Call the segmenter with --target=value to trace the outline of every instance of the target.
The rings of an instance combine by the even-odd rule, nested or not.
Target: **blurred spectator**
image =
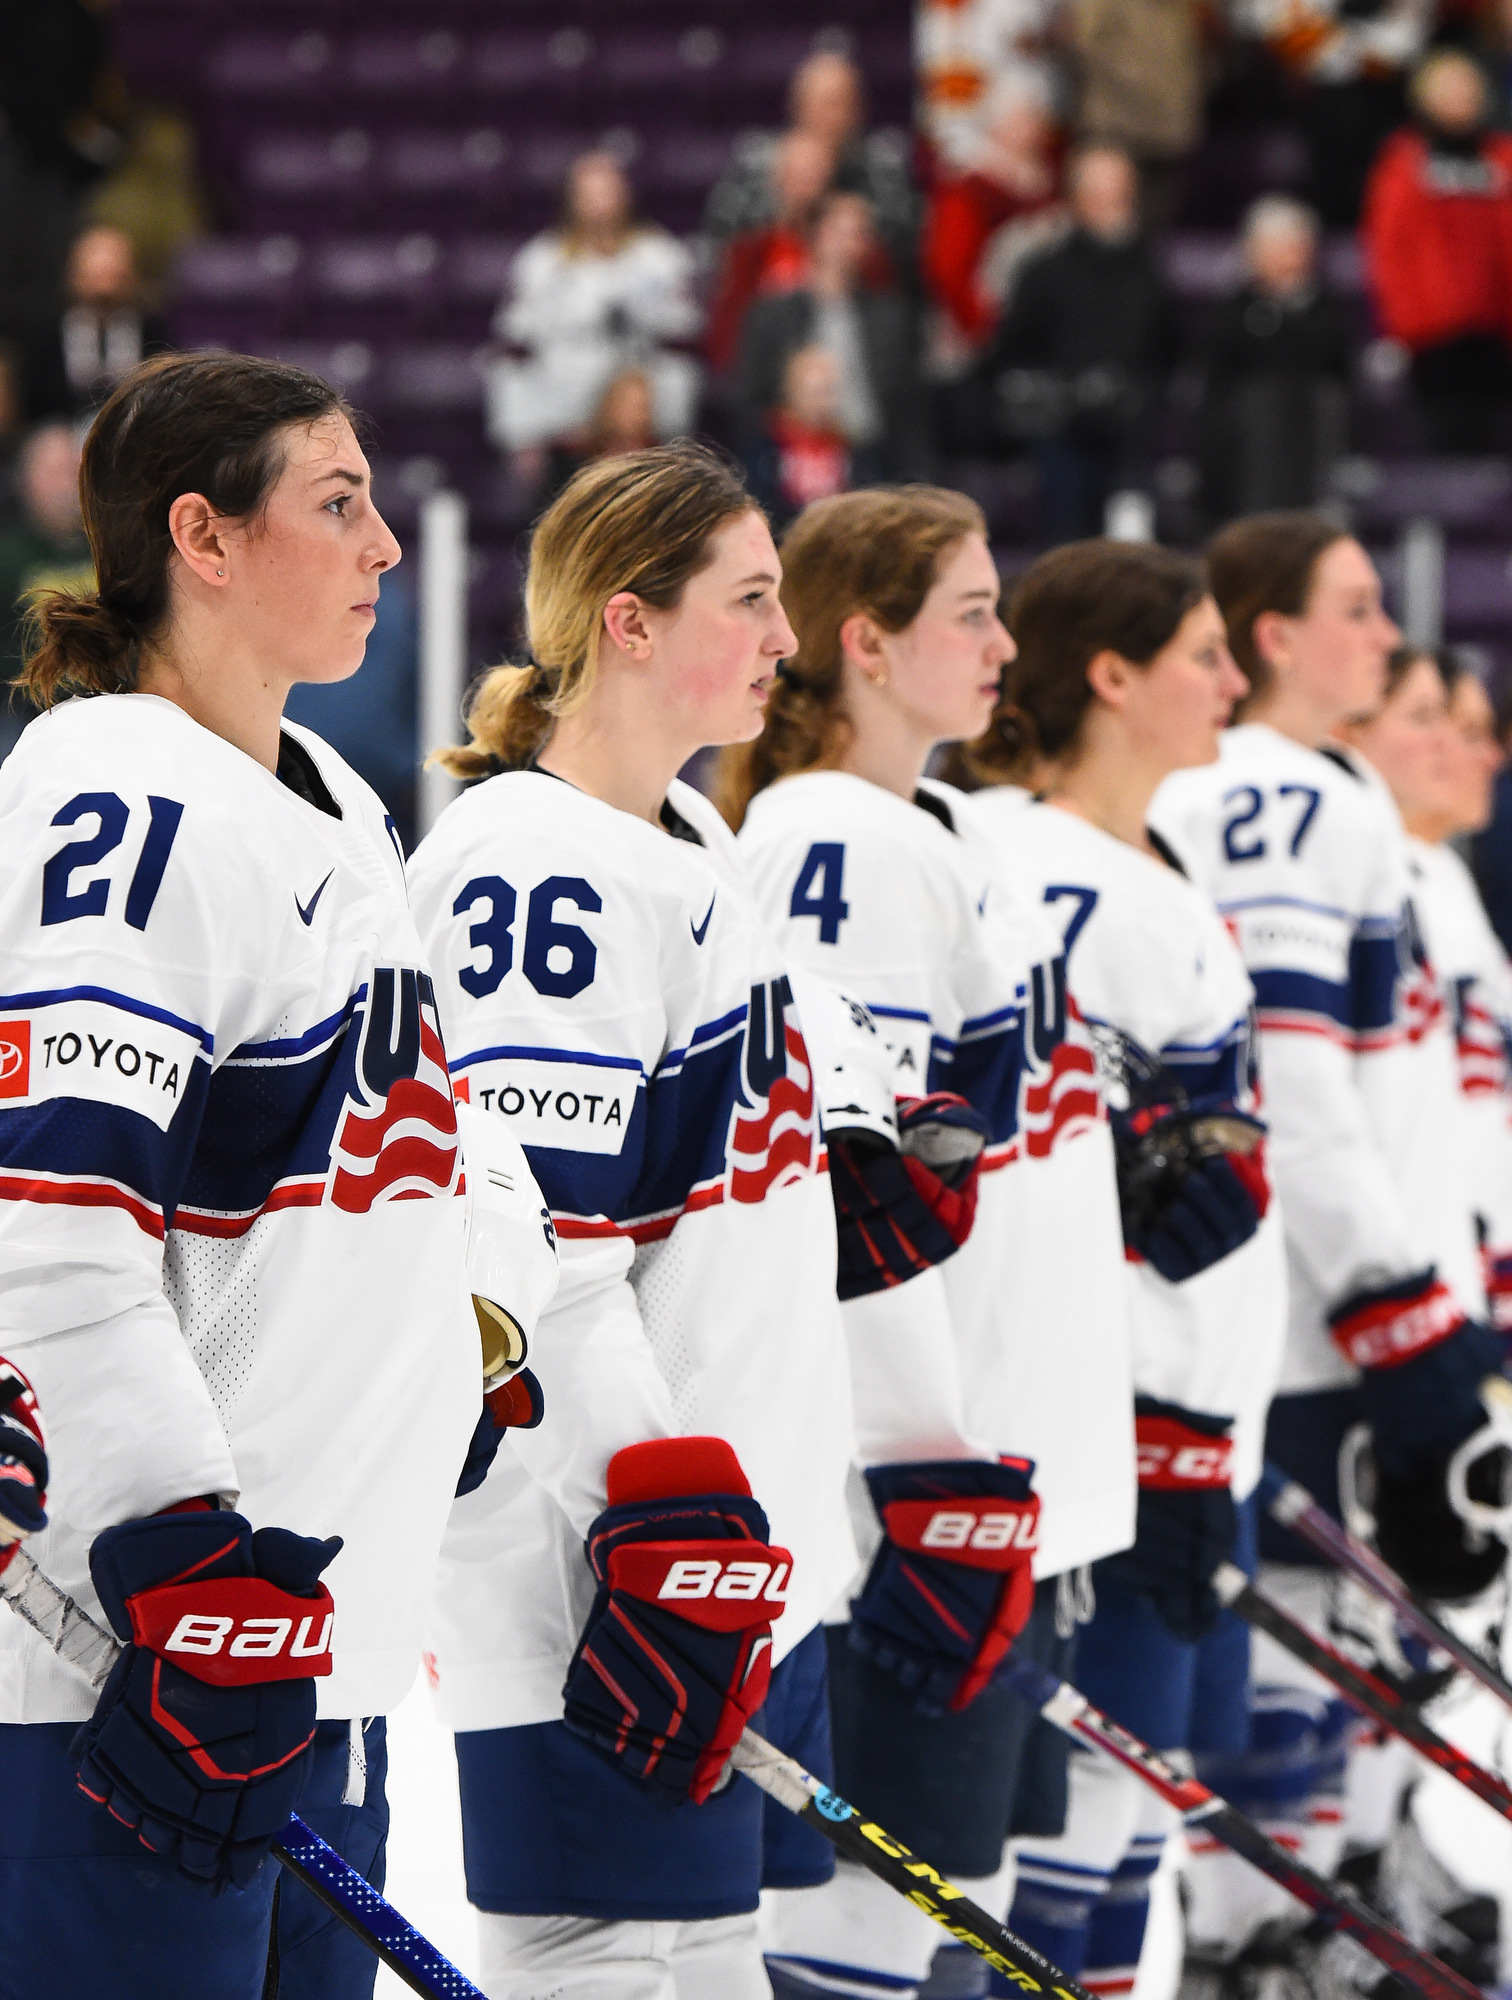
[[[1481,70],[1464,54],[1446,49],[1429,56],[1412,81],[1417,124],[1391,136],[1372,171],[1363,228],[1369,276],[1382,329],[1410,349],[1413,388],[1429,449],[1453,454],[1495,450],[1512,391],[1512,136],[1489,128],[1489,95]]]
[[[362,666],[356,676],[342,682],[295,685],[284,708],[289,719],[317,731],[373,787],[393,817],[406,852],[414,845],[418,730],[418,618],[413,585],[403,570],[384,574]]]
[[[14,510],[17,461],[25,427],[23,391],[24,379],[22,353],[18,344],[0,341],[0,523],[8,519]]]
[[[559,491],[583,464],[598,458],[647,447],[658,443],[652,382],[644,369],[630,368],[615,376],[603,391],[590,422],[579,437],[552,448],[545,486],[536,504],[542,505]]]
[[[791,352],[783,369],[781,399],[745,453],[751,488],[778,529],[785,526],[810,502],[870,483],[882,476],[881,459],[874,446],[853,450],[841,424],[841,373],[832,349],[813,343]]]
[[[926,457],[923,417],[910,317],[899,296],[866,290],[863,280],[873,245],[871,211],[861,196],[836,192],[823,201],[811,238],[809,274],[800,288],[755,299],[748,312],[741,341],[736,388],[737,412],[746,438],[759,435],[780,399],[788,359],[800,348],[817,345],[830,351],[837,367],[839,427],[852,450],[877,449],[880,477],[920,477]]]
[[[1344,446],[1345,392],[1351,359],[1348,322],[1341,304],[1318,279],[1318,221],[1310,209],[1284,196],[1270,195],[1253,204],[1244,222],[1243,243],[1248,276],[1237,292],[1218,306],[1208,331],[1204,357],[1201,415],[1205,492],[1210,511],[1220,521],[1242,513],[1314,506],[1325,486],[1327,471]]]
[[[1116,147],[1129,155],[1139,171],[1142,216],[1146,227],[1155,233],[1169,226],[1178,203],[1182,165],[1201,137],[1203,110],[1198,0],[1069,0],[1069,23],[1080,74],[1077,128],[1082,142]]]
[[[149,297],[158,298],[175,256],[186,243],[206,232],[206,215],[195,168],[193,133],[185,119],[166,110],[137,111],[128,127],[124,154],[107,176],[90,194],[86,207],[90,221],[123,230],[135,246],[143,285]]]
[[[1140,230],[1137,174],[1128,155],[1119,149],[1091,145],[1074,154],[1067,179],[1073,226],[1062,242],[1028,259],[982,370],[996,397],[998,423],[1010,439],[1035,442],[1042,477],[1045,539],[1052,542],[1101,533],[1115,496],[1148,487],[1149,427],[1175,357],[1176,321],[1173,299],[1159,265]]]
[[[533,484],[544,473],[548,446],[571,440],[589,421],[608,381],[628,367],[641,368],[652,384],[658,438],[686,432],[694,417],[700,377],[696,362],[668,345],[692,340],[699,328],[699,313],[691,291],[691,259],[682,245],[664,230],[635,220],[629,187],[617,159],[606,152],[579,155],[570,169],[561,224],[526,244],[514,264],[511,297],[499,308],[494,329],[512,352],[492,365],[489,380],[489,431],[495,442],[514,456],[518,472]]]
[[[1059,222],[1055,130],[1040,98],[1014,87],[999,93],[995,113],[967,170],[940,176],[930,193],[919,255],[926,287],[963,355],[980,346],[997,322],[1014,273],[1028,251],[1045,247],[1046,230]]]
[[[1353,228],[1359,220],[1367,175],[1381,144],[1403,117],[1405,74],[1421,56],[1435,12],[1434,0],[1235,0],[1233,26],[1263,41],[1292,81],[1308,148],[1307,197],[1327,228]]]
[[[783,133],[772,146],[768,159],[771,211],[769,220],[733,234],[723,248],[711,302],[705,349],[711,367],[721,373],[731,365],[738,350],[741,325],[751,300],[762,292],[794,289],[808,273],[808,236],[819,201],[830,186],[835,164],[834,149],[814,134],[796,129]]]
[[[17,474],[17,512],[0,531],[0,701],[0,756],[7,752],[31,713],[7,696],[22,664],[27,592],[42,586],[84,591],[94,587],[94,570],[81,522],[78,489],[80,442],[75,429],[63,424],[47,424],[32,432],[20,449]]]
[[[1067,93],[1056,33],[1062,0],[922,0],[915,14],[915,45],[920,94],[920,128],[931,155],[929,178],[949,178],[975,170],[1004,101],[1033,100],[1047,120],[1061,108]]]
[[[165,324],[158,315],[144,310],[133,244],[122,229],[95,224],[78,234],[67,257],[64,310],[33,341],[27,364],[27,406],[32,419],[80,415],[101,403],[121,378],[146,357],[169,346]]]
[[[864,132],[864,91],[860,73],[848,56],[833,50],[817,50],[795,72],[790,89],[790,130],[803,132],[829,150],[834,162],[832,181],[834,188],[866,197],[877,229],[897,272],[905,282],[913,270],[918,203],[910,170],[908,139],[890,132]],[[705,233],[720,241],[771,222],[776,214],[770,162],[777,139],[772,135],[756,135],[740,144],[734,162],[711,191],[704,214]]]

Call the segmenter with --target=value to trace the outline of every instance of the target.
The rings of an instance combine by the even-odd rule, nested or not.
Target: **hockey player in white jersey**
[[[1063,951],[1055,922],[992,879],[988,849],[971,840],[960,793],[922,777],[935,745],[981,731],[1013,647],[996,611],[999,586],[979,510],[959,493],[916,487],[855,493],[811,505],[783,540],[784,600],[799,637],[757,744],[728,758],[726,799],[766,909],[789,955],[845,985],[869,1009],[894,1049],[900,1090],[961,1092],[990,1125],[975,1232],[938,1280],[956,1369],[932,1364],[900,1394],[893,1351],[875,1325],[895,1307],[890,1299],[847,1307],[867,1488],[857,1498],[871,1563],[829,1632],[838,1788],[935,1865],[976,1882],[978,1899],[1006,1898],[997,1877],[1010,1835],[1058,1832],[1064,1807],[1064,1754],[991,1672],[1011,1642],[1065,1671],[1077,1572],[1130,1541],[1133,1527],[1132,1399],[1123,1258],[1110,1139],[1087,1034],[1066,991]],[[780,1906],[773,1928],[784,1991],[905,1992],[928,1971],[936,1946],[931,1927],[845,1863],[833,1885]],[[1023,1493],[1029,1476],[1039,1503],[1036,1609],[1020,1637],[994,1591],[969,1589],[980,1549],[921,1547],[909,1532],[918,1502],[952,1494],[963,1508]],[[895,1306],[922,1334],[922,1317],[902,1295]],[[1026,1573],[1017,1621],[1029,1610]]]
[[[1234,653],[1253,690],[1214,767],[1173,775],[1156,797],[1151,820],[1228,920],[1256,985],[1270,1167],[1281,1202],[1288,1251],[1289,1331],[1281,1384],[1268,1427],[1267,1454],[1338,1512],[1340,1445],[1360,1420],[1371,1428],[1377,1536],[1384,1556],[1428,1596],[1462,1600],[1490,1582],[1505,1553],[1470,1538],[1448,1503],[1445,1476],[1449,1455],[1483,1423],[1479,1385],[1499,1365],[1499,1342],[1479,1321],[1486,1310],[1476,1244],[1463,1197],[1463,1147],[1452,1036],[1412,912],[1406,840],[1390,794],[1364,760],[1336,745],[1339,728],[1379,704],[1394,632],[1367,554],[1332,523],[1309,515],[1274,515],[1236,523],[1212,543],[1209,571]],[[1337,1858],[1344,1832],[1340,1795],[1351,1719],[1266,1646],[1258,1646],[1253,1747],[1270,1755],[1277,1782],[1242,1800],[1326,1869]],[[1275,1577],[1316,1620],[1328,1616],[1325,1581],[1304,1550],[1262,1525],[1262,1554],[1290,1566]]]
[[[525,601],[535,665],[495,670],[470,709],[471,746],[450,763],[480,783],[449,808],[413,858],[410,890],[433,961],[459,1095],[520,1137],[548,1199],[563,1251],[563,1287],[532,1348],[551,1414],[455,1513],[444,1551],[433,1650],[441,1709],[457,1734],[468,1892],[481,1914],[483,1984],[493,2000],[552,1994],[583,2000],[752,2000],[768,1991],[756,1921],[759,1889],[822,1882],[832,1870],[828,1845],[726,1770],[729,1748],[757,1708],[765,1734],[823,1775],[829,1760],[822,1619],[856,1565],[844,1489],[852,1448],[850,1392],[836,1292],[837,1208],[824,1167],[816,1064],[783,955],[756,907],[732,836],[711,804],[675,776],[695,750],[755,735],[778,662],[795,644],[777,595],[780,568],[764,517],[721,459],[687,444],[602,461],[578,474],[534,531]],[[913,1221],[933,1219],[913,1178],[893,1190]],[[949,1217],[956,1191],[925,1174],[937,1211]]]
[[[1076,1684],[1100,1708],[1149,1743],[1208,1762],[1247,1749],[1248,1627],[1218,1606],[1207,1579],[1221,1559],[1253,1564],[1254,1506],[1242,1507],[1260,1476],[1264,1426],[1285,1340],[1284,1245],[1266,1180],[1252,1044],[1253,993],[1243,960],[1208,897],[1188,882],[1166,846],[1145,827],[1149,799],[1171,770],[1214,762],[1220,732],[1247,686],[1228,652],[1222,620],[1197,563],[1156,548],[1089,541],[1044,556],[1016,585],[1007,615],[1018,647],[991,730],[968,753],[978,778],[1011,780],[1037,767],[1041,798],[1032,803],[997,783],[972,795],[965,811],[991,841],[1002,879],[1047,906],[1065,929],[1068,980],[1096,1040],[1112,1110],[1129,1266],[1140,1489],[1136,1543],[1095,1566],[1096,1613],[1077,1641]],[[1010,1925],[1095,1994],[1128,1993],[1140,1959],[1151,1879],[1175,1816],[1132,1777],[1099,1756],[1073,1753],[1065,1835],[1023,1843]]]
[[[430,980],[382,803],[317,737],[279,725],[290,684],[344,678],[360,666],[382,576],[400,552],[373,504],[366,461],[337,393],[302,370],[230,355],[192,355],[151,362],[121,385],[91,427],[80,481],[99,590],[45,598],[27,686],[42,707],[0,773],[0,1341],[50,1411],[50,1523],[31,1546],[50,1576],[128,1643],[99,1699],[18,1619],[0,1610],[0,1990],[11,2000],[108,1993],[132,2000],[371,1994],[376,1961],[298,1887],[265,1859],[295,1805],[357,1866],[382,1879],[384,1712],[404,1695],[418,1663],[422,1604],[480,1403],[479,1338],[466,1284],[463,1163]]]
[[[1512,1329],[1512,1079],[1509,1073],[1509,1039],[1512,1035],[1512,967],[1485,914],[1474,879],[1450,840],[1481,829],[1490,817],[1492,781],[1501,761],[1490,700],[1482,683],[1451,651],[1434,653],[1404,645],[1391,655],[1386,698],[1375,714],[1346,733],[1387,782],[1408,830],[1413,904],[1457,1043],[1460,1092],[1467,1125],[1464,1165],[1467,1195],[1479,1239],[1489,1318],[1503,1333]]]

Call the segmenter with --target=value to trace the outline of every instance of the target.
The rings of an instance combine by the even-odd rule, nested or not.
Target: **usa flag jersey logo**
[[[377,1201],[432,1196],[450,1191],[457,1174],[459,1152],[454,1104],[430,977],[412,968],[378,967],[374,971],[358,1049],[353,1093],[360,1100],[345,1110],[333,1141],[330,1201],[348,1213],[367,1213]]]
[[[745,1101],[733,1107],[728,1144],[728,1199],[743,1203],[759,1203],[774,1189],[813,1172],[817,1133],[812,1068],[800,1027],[789,1016],[792,1000],[790,981],[785,976],[751,987],[742,1065]]]

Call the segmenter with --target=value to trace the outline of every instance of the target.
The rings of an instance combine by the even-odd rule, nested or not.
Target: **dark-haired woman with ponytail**
[[[95,419],[84,448],[80,490],[99,588],[40,596],[25,688],[41,708],[0,773],[0,1322],[47,1408],[52,1450],[51,1526],[31,1544],[41,1566],[125,1643],[99,1699],[19,1618],[0,1614],[0,1986],[8,1995],[101,1994],[144,2000],[370,1995],[375,1960],[267,1857],[294,1807],[379,1882],[387,1823],[383,1714],[406,1693],[418,1661],[420,1612],[482,1394],[477,1322],[463,1275],[469,1206],[432,988],[383,804],[323,742],[280,721],[291,685],[342,680],[360,668],[382,576],[398,559],[348,409],[329,386],[292,366],[208,353],[155,360],[127,377]]]
[[[1252,1561],[1253,1507],[1238,1514],[1260,1477],[1264,1418],[1276,1382],[1285,1327],[1284,1245],[1266,1184],[1253,1047],[1253,992],[1244,963],[1209,898],[1191,884],[1145,819],[1156,788],[1173,770],[1211,763],[1244,681],[1228,652],[1222,620],[1196,562],[1156,548],[1090,540],[1045,556],[1016,584],[1007,614],[1018,645],[991,728],[966,753],[982,789],[965,811],[992,846],[1002,879],[1047,907],[1064,930],[1069,980],[1094,1034],[1111,1106],[1129,1269],[1140,1487],[1135,1546],[1095,1565],[1096,1613],[1079,1637],[1076,1682],[1099,1708],[1161,1750],[1230,1759],[1248,1748],[1247,1627],[1220,1608],[1207,1579],[1222,1559]],[[1140,1963],[1151,1880],[1176,1817],[1131,1776],[1102,1758],[1073,1754],[1069,1810],[1062,1837],[1022,1843],[1012,1925],[1096,1995],[1128,1992]],[[1199,1932],[1208,1915],[1200,1875],[1188,1920]],[[1037,799],[1003,788],[1034,772]]]
[[[1012,1645],[1065,1671],[1089,1565],[1132,1539],[1134,1489],[1126,1288],[1110,1138],[1086,1030],[1067,991],[1063,948],[1055,922],[992,877],[991,856],[967,822],[962,794],[923,775],[937,745],[982,732],[1014,645],[996,614],[1000,585],[976,505],[941,488],[858,491],[809,506],[783,539],[783,599],[799,642],[774,691],[760,739],[728,759],[725,802],[784,950],[866,1004],[891,1050],[900,1092],[958,1091],[984,1121],[988,1134],[973,1236],[935,1279],[952,1365],[899,1366],[907,1350],[858,1323],[850,1341],[861,1455],[870,1497],[869,1565],[849,1591],[849,1621],[829,1628],[838,1789],[933,1864],[976,1883],[977,1900],[1004,1906],[1011,1836],[1057,1833],[1064,1810],[1064,1750],[992,1671]],[[786,1992],[905,1993],[927,1973],[938,1942],[928,1922],[845,1862],[835,1883],[774,1913]],[[1040,1512],[1032,1572],[1023,1573],[1018,1627],[964,1586],[987,1541],[919,1541],[930,1503],[971,1511],[1006,1505],[1031,1477]],[[932,1325],[923,1284],[898,1296],[899,1317],[921,1346]],[[960,1380],[953,1426],[943,1397],[950,1376]]]

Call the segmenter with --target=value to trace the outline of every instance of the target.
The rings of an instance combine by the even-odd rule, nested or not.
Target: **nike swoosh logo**
[[[716,891],[701,925],[694,925],[690,917],[690,927],[696,945],[701,947],[707,934],[715,902],[717,898]]]
[[[332,869],[313,894],[307,906],[301,903],[296,893],[295,896],[296,908],[301,920],[306,927],[311,926],[316,907],[324,890],[334,873]]]

